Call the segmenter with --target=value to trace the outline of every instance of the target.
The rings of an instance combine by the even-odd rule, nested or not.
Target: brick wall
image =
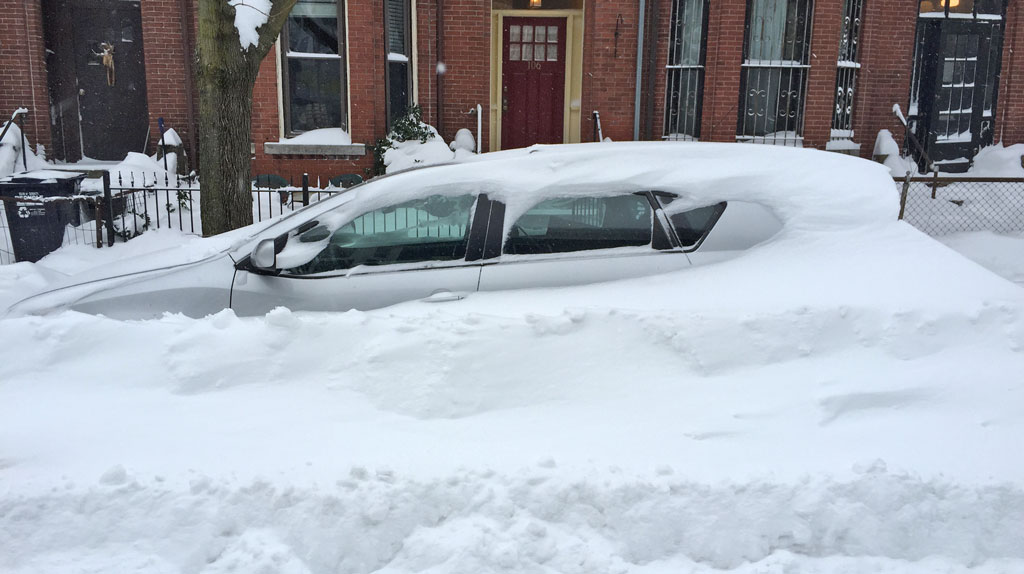
[[[808,74],[804,116],[804,147],[823,149],[829,140],[835,99],[835,86],[843,13],[843,0],[815,0],[812,27],[810,66]]]
[[[593,141],[593,122],[592,113],[595,109],[600,113],[603,135],[617,141],[628,141],[633,139],[638,21],[639,2],[635,0],[588,0],[585,7],[585,16],[583,50],[583,72],[581,120],[581,141]]]
[[[482,149],[488,152],[489,132],[488,120],[490,97],[490,59],[491,25],[490,0],[444,0],[444,29],[446,36],[443,58],[446,70],[444,74],[444,131],[441,135],[449,142],[460,128],[468,128],[476,134],[476,118],[467,112],[478,104],[482,106],[484,117],[482,128]],[[426,17],[434,18],[431,11]]]
[[[436,0],[419,0],[416,5],[418,102],[428,123],[444,122],[442,136],[449,141],[460,127],[475,130],[475,117],[465,113],[479,103],[485,109],[483,147],[487,150],[490,85],[490,2],[486,0],[445,0],[444,110],[437,109]],[[581,140],[591,141],[593,130],[592,110],[600,110],[604,134],[615,140],[633,140],[635,73],[639,0],[585,0]],[[903,131],[891,111],[893,104],[908,105],[917,3],[900,0],[865,0],[861,38],[860,63],[852,124],[864,156],[870,156],[877,131],[888,128],[901,138]],[[185,0],[191,17],[193,44],[185,47],[180,13],[181,0],[148,0],[141,4],[152,143],[157,141],[156,117],[163,117],[189,144],[191,134],[185,79],[195,49],[195,0]],[[0,113],[7,114],[18,105],[31,108],[26,132],[33,142],[51,144],[40,4],[0,0],[0,57],[6,63],[0,71]],[[355,142],[370,144],[387,132],[383,0],[350,0],[348,8],[349,128]],[[708,141],[735,141],[747,0],[713,0],[709,10],[701,139]],[[272,52],[262,65],[254,92],[253,139],[256,149],[253,172],[299,176],[303,171],[326,176],[352,172],[364,174],[373,157],[351,159],[264,155],[262,143],[279,139],[278,76],[276,53]],[[805,146],[823,148],[829,137],[843,0],[816,0],[804,126]],[[1024,140],[1024,61],[1014,51],[1024,44],[1024,7],[1012,2],[1008,10],[995,136],[1009,144]],[[667,52],[672,0],[658,0],[656,17],[649,18],[646,34],[657,46],[655,63],[645,62],[640,132],[649,125],[651,140],[663,136]],[[656,83],[648,94],[647,77]],[[654,112],[648,117],[648,97]]]
[[[198,31],[194,0],[147,0],[141,3],[141,12],[145,58],[147,99],[151,138],[149,150],[156,149],[159,139],[158,118],[163,117],[167,128],[173,128],[180,136],[190,154],[196,154],[193,146],[198,139],[194,126],[198,123],[198,94],[193,90],[192,109],[189,111],[187,90],[188,82],[187,74],[192,73],[195,51],[195,40]],[[181,13],[183,1],[187,12],[186,23],[192,27],[187,34],[183,28]],[[188,47],[184,44],[188,37]]]
[[[25,107],[30,111],[25,121],[25,135],[33,146],[39,142],[48,147],[52,141],[50,127],[49,100],[45,68],[41,3],[25,0],[0,0],[0,62],[4,62],[0,68],[0,122],[7,120],[16,108]]]
[[[708,30],[704,101],[703,106],[701,139],[707,141],[735,141],[740,87],[740,77],[744,37],[746,6],[747,0],[722,0],[712,3],[708,21]]]
[[[1015,51],[1024,48],[1024,7],[1018,2],[1010,2],[1007,12],[1006,30],[1004,38],[1001,79],[996,111],[995,140],[1010,144],[1024,142],[1024,58]]]
[[[871,157],[877,132],[887,128],[902,142],[904,128],[892,112],[893,105],[898,103],[906,114],[908,110],[918,4],[896,0],[865,0],[860,55],[862,67],[859,73],[854,101],[853,124],[856,141],[862,144],[861,157]]]

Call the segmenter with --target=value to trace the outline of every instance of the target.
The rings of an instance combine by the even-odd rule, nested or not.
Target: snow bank
[[[981,149],[974,159],[969,175],[979,177],[1024,177],[1024,166],[1021,162],[1024,155],[1024,144],[1016,144],[1005,147],[1001,142]]]
[[[965,488],[945,481],[927,481],[870,467],[852,481],[809,480],[797,485],[726,484],[710,487],[665,475],[568,480],[552,468],[525,468],[519,478],[497,477],[487,472],[463,471],[438,480],[420,481],[385,471],[355,467],[332,484],[308,488],[279,487],[261,480],[242,484],[195,475],[187,488],[173,488],[156,479],[113,468],[112,479],[66,487],[50,495],[20,497],[3,503],[0,510],[19,521],[5,522],[9,545],[0,566],[10,573],[105,571],[176,573],[274,572],[279,573],[376,572],[394,574],[421,572],[710,573],[780,574],[793,572],[925,574],[1010,573],[1024,567],[1018,534],[1024,527],[1024,496],[1006,487]]]
[[[267,22],[272,6],[271,0],[227,0],[229,5],[235,8],[234,24],[237,31],[242,51],[259,44],[259,34],[258,29]]]
[[[611,143],[544,146],[469,156],[462,163],[435,167],[429,175],[411,171],[387,176],[345,195],[370,199],[360,207],[374,209],[420,193],[453,195],[481,189],[507,203],[507,224],[537,201],[538,194],[555,187],[566,197],[599,194],[615,195],[652,189],[681,193],[683,199],[672,203],[672,209],[683,210],[724,201],[750,201],[772,206],[793,232],[875,224],[897,219],[899,196],[887,170],[873,162],[830,152],[774,146],[741,146],[734,144],[675,142],[620,142]],[[339,223],[354,214],[337,211]],[[451,155],[446,146],[437,146],[438,154]],[[403,150],[398,148],[394,157],[403,156]]]
[[[456,136],[449,144],[450,149],[454,152],[461,150],[474,153],[476,152],[476,140],[471,131],[465,128],[461,128],[456,132]]]
[[[387,173],[395,173],[413,168],[449,162],[455,158],[455,152],[449,148],[434,127],[421,122],[421,126],[429,131],[432,135],[424,142],[417,139],[402,141],[393,141],[391,148],[385,151],[383,160],[386,167]]]
[[[908,171],[914,175],[918,175],[918,170],[917,166],[912,159],[903,157],[900,146],[896,142],[891,132],[887,128],[879,131],[874,146],[873,157],[886,156],[883,164],[888,167],[893,177],[905,177]]]
[[[334,572],[560,572],[788,574],[792,572],[1009,574],[1024,571],[1024,463],[1019,455],[1024,413],[1024,291],[893,218],[896,194],[884,167],[836,154],[793,149],[658,144],[594,144],[590,160],[570,149],[538,147],[440,168],[457,179],[450,189],[409,171],[351,191],[396,201],[413,184],[457,194],[459,185],[478,185],[517,206],[545,185],[560,185],[569,193],[673,189],[695,203],[714,197],[772,199],[789,233],[730,261],[655,277],[572,288],[481,293],[443,305],[413,302],[368,313],[316,314],[277,309],[263,317],[238,319],[229,310],[199,320],[172,315],[151,321],[119,321],[76,313],[0,319],[0,573],[126,571],[150,574],[249,572],[319,573]],[[0,288],[51,281],[47,266],[69,272],[136,251],[151,263],[194,257],[240,242],[251,229],[181,246],[179,254],[154,250],[181,238],[151,233],[113,249],[55,253],[38,265],[0,266]]]
[[[987,231],[955,234],[938,238],[938,240],[991,271],[1009,280],[1024,286],[1024,235],[1002,235]]]

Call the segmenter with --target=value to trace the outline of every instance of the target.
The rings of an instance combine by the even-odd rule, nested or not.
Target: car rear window
[[[536,254],[569,252],[649,245],[652,239],[652,209],[646,197],[632,194],[616,197],[578,198],[563,198],[547,200],[536,205],[524,214],[513,224],[504,247],[505,254]]]

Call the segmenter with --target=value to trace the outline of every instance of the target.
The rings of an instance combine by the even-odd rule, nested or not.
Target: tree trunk
[[[275,0],[267,23],[259,28],[259,45],[242,49],[234,23],[235,9],[224,0],[199,0],[198,77],[200,122],[201,216],[204,236],[209,236],[232,230],[252,223],[251,168],[251,135],[252,93],[260,63],[275,41],[296,0]]]

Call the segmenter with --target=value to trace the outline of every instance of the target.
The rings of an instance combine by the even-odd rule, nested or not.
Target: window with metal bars
[[[807,74],[809,69],[811,23],[813,0],[748,0],[746,30],[737,135],[737,140],[796,146],[802,145],[802,136]]]
[[[704,78],[708,0],[673,0],[666,88],[666,109],[664,135],[665,139],[698,139],[700,135],[700,126]]]
[[[387,82],[389,120],[393,121],[405,115],[412,101],[411,44],[410,0],[385,0],[386,37],[388,49]]]
[[[858,60],[859,40],[863,4],[863,0],[844,0],[843,17],[836,77],[836,95],[831,132],[831,139],[851,139],[853,135],[852,117],[857,76],[861,66]]]
[[[334,0],[299,0],[295,5],[283,30],[282,43],[284,47],[282,72],[286,135],[292,135],[320,128],[347,127],[346,108],[344,21],[338,5]]]

